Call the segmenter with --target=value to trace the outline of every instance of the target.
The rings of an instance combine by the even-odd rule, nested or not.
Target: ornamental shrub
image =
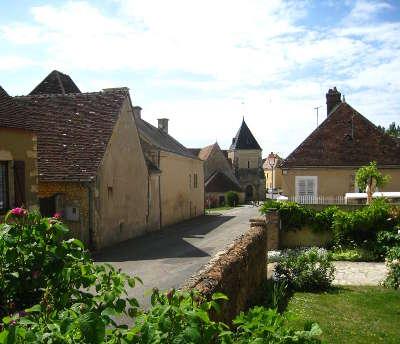
[[[388,269],[388,274],[385,281],[384,280],[384,285],[391,288],[398,289],[400,288],[400,246],[396,246],[396,247],[391,248],[388,253],[386,259],[386,265]]]
[[[239,203],[239,197],[237,193],[233,191],[230,191],[226,193],[226,197],[227,205],[231,207],[237,206]]]
[[[289,288],[300,291],[322,291],[330,288],[334,278],[335,269],[329,253],[324,249],[314,247],[307,249],[301,249],[287,250],[282,253],[279,261],[275,268],[274,277],[277,281],[285,281]]]

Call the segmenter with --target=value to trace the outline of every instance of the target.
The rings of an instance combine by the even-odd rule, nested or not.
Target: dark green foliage
[[[64,240],[69,231],[57,218],[42,218],[39,214],[29,213],[25,210],[19,208],[14,214],[7,214],[6,223],[0,225],[0,298],[1,303],[0,344],[48,343],[65,344],[85,343],[96,344],[104,343],[115,344],[119,343],[166,344],[193,343],[191,344],[267,342],[273,338],[275,343],[315,343],[319,341],[313,338],[319,334],[316,325],[300,332],[287,328],[282,316],[263,308],[252,311],[246,316],[242,315],[237,319],[238,331],[233,332],[224,324],[211,320],[210,314],[220,312],[220,302],[227,299],[223,294],[216,293],[208,301],[195,291],[183,292],[170,291],[166,293],[162,293],[155,289],[151,297],[152,305],[148,311],[144,311],[140,308],[137,299],[127,297],[127,288],[135,286],[141,280],[115,270],[111,265],[97,265],[90,259],[81,242],[75,239]],[[259,324],[253,335],[245,329],[255,325],[254,320],[263,318],[264,324]],[[130,319],[131,327],[117,324],[117,320],[121,321],[121,316]]]
[[[285,282],[288,286],[291,289],[299,291],[321,291],[328,290],[331,286],[334,276],[335,269],[330,256],[325,249],[314,248],[303,250],[287,250],[282,253],[279,261],[275,269],[275,279],[278,281]]]
[[[287,317],[283,314],[279,314],[277,310],[273,309],[266,309],[260,306],[249,309],[249,313],[241,313],[234,321],[234,323],[237,327],[237,333],[233,336],[233,340],[227,341],[224,343],[235,343],[239,344],[258,343],[322,343],[318,338],[322,333],[320,327],[315,323],[307,323],[302,331],[297,331],[293,328],[287,327]]]
[[[226,197],[227,205],[231,207],[237,206],[239,203],[239,197],[237,193],[233,191],[230,191],[226,193]]]
[[[362,208],[352,212],[337,211],[333,217],[332,227],[335,238],[335,243],[345,245],[350,243],[354,243],[358,246],[373,249],[375,248],[378,232],[388,230],[391,228],[391,222],[388,220],[390,216],[390,205],[383,200],[379,199],[374,201],[371,205]]]
[[[388,268],[388,274],[385,281],[384,280],[384,285],[387,287],[396,289],[396,290],[400,288],[400,245],[398,246],[393,247],[388,251],[386,259],[386,264]]]

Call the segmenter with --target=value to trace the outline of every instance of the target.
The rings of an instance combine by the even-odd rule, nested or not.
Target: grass
[[[362,248],[345,248],[343,249],[338,249],[331,251],[332,255],[332,259],[335,261],[343,261],[364,262],[369,262],[380,261],[380,259],[372,252]]]
[[[310,293],[296,292],[290,300],[287,309],[296,315],[288,322],[301,329],[306,321],[313,321],[319,324],[323,332],[322,339],[329,343],[350,343],[355,344],[360,343],[400,343],[400,291],[391,290],[380,287],[367,287],[354,286],[350,287],[340,287],[326,293]]]

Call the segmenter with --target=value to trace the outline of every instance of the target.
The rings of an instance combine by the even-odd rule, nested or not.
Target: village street
[[[103,250],[94,256],[95,261],[101,263],[108,262],[128,274],[139,276],[144,283],[129,291],[130,296],[137,297],[141,305],[147,307],[149,303],[149,293],[154,286],[162,290],[172,288],[177,288],[187,279],[195,273],[210,260],[215,253],[222,250],[235,238],[249,229],[249,218],[259,215],[259,207],[243,206],[242,207],[219,212],[219,215],[209,215],[194,219],[166,228],[161,231],[125,242]]]

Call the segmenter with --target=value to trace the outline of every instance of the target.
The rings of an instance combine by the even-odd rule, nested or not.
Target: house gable
[[[305,139],[282,163],[282,168],[309,167],[356,167],[368,164],[371,161],[376,161],[379,166],[400,166],[400,145],[398,141],[381,131],[371,122],[359,113],[348,104],[343,102],[334,108],[324,122]]]

